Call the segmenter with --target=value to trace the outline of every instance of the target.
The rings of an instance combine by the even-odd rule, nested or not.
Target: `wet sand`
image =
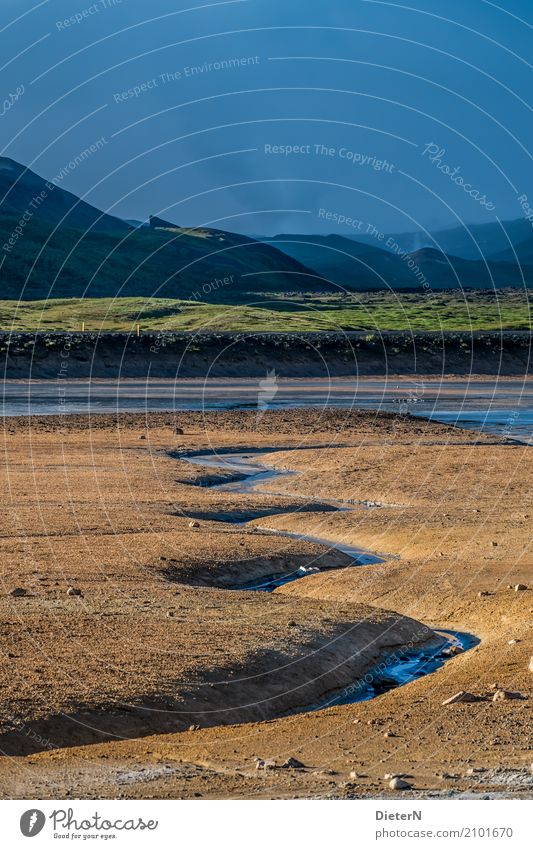
[[[262,414],[239,412],[161,414],[87,417],[14,419],[5,421],[4,488],[7,504],[0,526],[4,595],[2,602],[2,748],[10,754],[0,761],[0,793],[25,797],[199,797],[348,797],[390,793],[383,775],[396,772],[411,774],[414,792],[429,795],[464,791],[530,794],[532,674],[528,672],[533,601],[531,589],[515,592],[508,585],[532,583],[530,448],[507,441],[409,418],[344,411],[286,411]],[[468,632],[480,641],[473,649],[450,659],[440,670],[369,701],[305,713],[293,712],[310,705],[320,689],[327,692],[359,679],[392,649],[430,640],[434,628]],[[194,484],[213,483],[212,473],[186,461],[189,451],[262,449],[270,466],[298,473],[276,478],[276,496],[268,494],[268,480],[246,493]],[[300,564],[323,569],[268,593],[235,591],[231,586]],[[311,542],[264,532],[264,527],[359,546],[381,554],[382,561],[354,568],[342,553]],[[256,769],[256,757],[280,764],[290,755],[305,763],[305,769]],[[457,690],[470,690],[480,701],[441,706]],[[496,686],[521,693],[523,699],[491,702]],[[244,526],[219,520],[240,513],[259,514]],[[343,499],[354,506],[348,510],[325,509],[325,502]],[[20,598],[7,594],[17,586],[27,590]],[[66,595],[69,585],[81,589],[83,596]]]

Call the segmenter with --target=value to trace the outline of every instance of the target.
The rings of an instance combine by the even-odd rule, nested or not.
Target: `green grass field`
[[[298,331],[359,330],[531,330],[529,293],[517,290],[501,290],[496,292],[437,292],[429,295],[385,292],[347,295],[300,296],[290,297],[257,294],[257,300],[252,294],[247,303],[219,304],[169,299],[134,297],[130,298],[60,299],[41,301],[0,301],[0,329],[4,331],[75,331],[83,328],[88,331],[132,331],[139,323],[141,331],[155,330]]]

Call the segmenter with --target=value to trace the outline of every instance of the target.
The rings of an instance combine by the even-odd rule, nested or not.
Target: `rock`
[[[502,701],[507,700],[513,700],[522,699],[525,697],[519,692],[508,691],[504,689],[498,689],[494,694],[492,700],[494,702]]]
[[[457,645],[451,645],[443,650],[442,653],[443,656],[450,657],[457,655],[464,652],[464,650],[461,646]]]
[[[302,769],[306,767],[302,762],[295,758],[290,757],[282,764],[282,768],[289,769]]]
[[[482,767],[472,767],[467,770],[466,775],[469,776],[482,773],[486,771],[486,769]]]
[[[514,591],[516,592],[523,591],[527,590],[527,586],[519,583],[514,586]]]
[[[389,785],[390,789],[395,790],[404,790],[411,789],[412,785],[407,782],[403,779],[398,777],[394,777],[389,781]]]
[[[388,730],[384,732],[383,736],[386,738],[393,738],[397,736],[393,731],[389,730]]]
[[[293,620],[292,620],[287,623],[287,627],[297,627],[297,623]]]
[[[9,592],[9,595],[16,598],[17,597],[23,597],[27,595],[28,595],[28,593],[27,589],[20,587],[16,587]]]
[[[487,597],[491,595],[492,594],[488,591],[481,591],[479,592],[478,593],[478,597]]]
[[[189,726],[188,731],[192,732],[200,729],[200,726],[197,724],[193,724]]]
[[[168,618],[172,618],[175,617],[175,611],[173,610],[169,610],[166,615],[167,615]]]
[[[498,542],[496,541],[492,541],[491,544],[493,547],[497,547],[498,546]]]
[[[533,656],[531,656],[530,659],[528,667],[528,671],[532,673],[533,673]]]
[[[179,427],[175,427],[174,432],[177,435],[183,435],[184,433],[183,429]]]
[[[142,434],[139,436],[139,440],[144,440],[146,439],[146,435]]]
[[[441,703],[444,706],[449,705],[457,703],[470,703],[479,701],[479,697],[478,697],[471,693],[466,691],[459,691],[459,692],[450,697]]]
[[[200,523],[196,520],[193,520],[189,522],[189,528],[198,528],[200,527]]]
[[[508,641],[508,645],[514,645],[518,643],[520,641],[516,639],[512,639]]]
[[[83,595],[82,590],[79,588],[71,586],[67,589],[67,595],[70,596],[77,596],[82,597]]]

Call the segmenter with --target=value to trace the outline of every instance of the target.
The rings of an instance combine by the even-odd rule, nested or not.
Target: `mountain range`
[[[66,297],[100,297],[153,296],[231,303],[266,297],[273,292],[284,294],[369,290],[390,288],[417,291],[452,288],[495,288],[523,285],[521,273],[529,286],[533,284],[533,240],[528,221],[507,222],[513,233],[522,268],[518,268],[510,247],[497,239],[491,225],[477,226],[479,241],[489,242],[496,253],[488,261],[470,256],[461,234],[452,230],[439,243],[457,249],[457,255],[426,247],[411,252],[407,247],[409,234],[394,236],[394,250],[387,249],[387,240],[378,244],[334,234],[326,236],[286,234],[260,240],[216,228],[180,226],[158,216],[150,216],[149,222],[126,221],[104,212],[62,188],[58,180],[50,182],[11,159],[0,157],[0,274],[2,298],[23,300]]]

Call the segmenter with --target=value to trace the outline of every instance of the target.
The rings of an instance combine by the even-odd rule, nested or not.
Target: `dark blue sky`
[[[2,152],[50,179],[67,169],[60,184],[107,211],[129,218],[145,218],[150,212],[184,225],[210,224],[249,233],[345,231],[355,236],[372,225],[383,231],[422,229],[454,224],[519,218],[523,213],[522,194],[533,204],[532,165],[530,153],[532,69],[530,63],[533,15],[531,0],[411,0],[412,4],[350,0],[245,0],[234,2],[103,0],[2,0],[0,11],[2,82]],[[75,168],[68,163],[103,136],[103,142]]]

